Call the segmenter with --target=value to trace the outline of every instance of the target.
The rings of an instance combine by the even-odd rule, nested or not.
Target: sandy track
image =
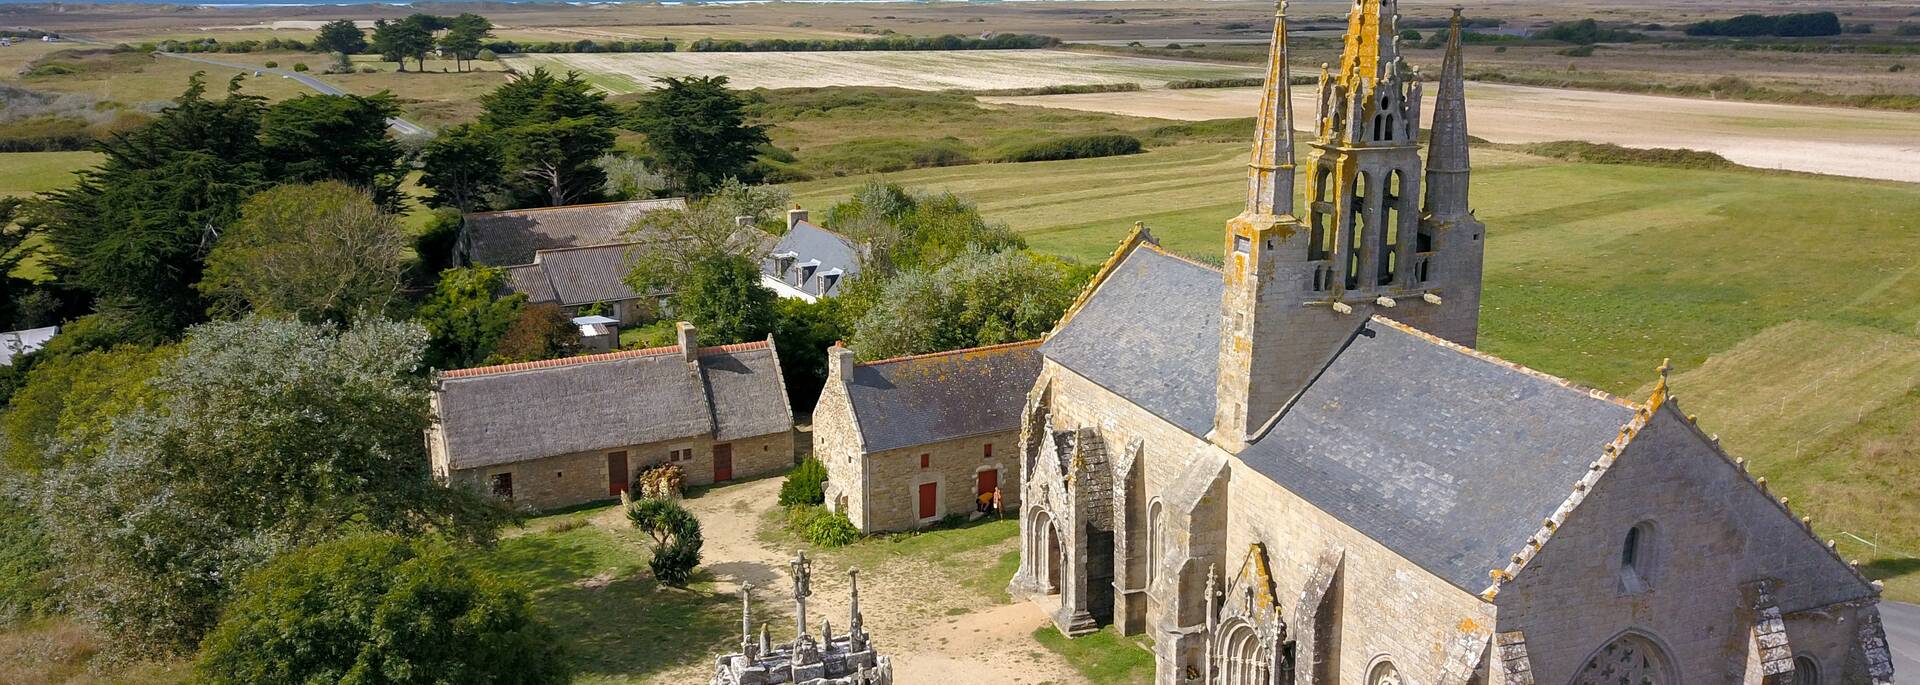
[[[1711,100],[1475,83],[1469,85],[1469,126],[1473,135],[1498,143],[1524,143],[1560,140],[1582,140],[1638,147],[1680,147],[1714,151],[1741,165],[1920,183],[1920,114],[1898,112]],[[1126,93],[982,98],[983,102],[1039,106],[1187,120],[1252,116],[1258,105],[1258,89],[1219,89],[1211,90],[1164,90]],[[1305,131],[1312,123],[1314,88],[1295,87],[1296,126]]]
[[[515,56],[509,59],[523,72],[542,64],[555,71],[573,70],[598,76],[594,83],[617,93],[650,88],[653,78],[698,75],[727,75],[734,86],[741,89],[846,86],[886,86],[922,90],[983,90],[1068,85],[1137,83],[1150,87],[1181,79],[1241,77],[1259,73],[1252,67],[1048,50],[978,50],[950,51],[722,53],[709,52],[553,54]]]
[[[870,634],[895,666],[897,683],[969,682],[1014,685],[1083,685],[1087,682],[1059,656],[1031,640],[1031,633],[1046,621],[1041,609],[1025,602],[989,606],[975,592],[952,582],[942,582],[944,572],[992,563],[1016,543],[1010,541],[984,549],[972,550],[942,559],[936,569],[924,558],[894,557],[874,568],[861,568],[862,611]],[[741,581],[751,581],[767,608],[756,615],[756,623],[770,622],[775,640],[791,639],[793,632],[791,581],[787,569],[793,550],[773,548],[755,536],[765,514],[777,505],[780,479],[765,479],[714,490],[685,504],[702,521],[704,567],[715,575],[720,591],[736,593]],[[833,622],[836,633],[846,630],[848,613],[847,572],[829,557],[814,565],[814,591],[808,607],[810,629],[817,634],[823,617]],[[704,662],[697,666],[661,674],[650,681],[662,685],[682,685],[710,676],[710,667]],[[620,525],[617,508],[604,515],[602,525]]]

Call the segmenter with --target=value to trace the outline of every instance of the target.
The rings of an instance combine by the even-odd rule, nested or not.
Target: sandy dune
[[[1712,151],[1748,166],[1920,183],[1920,115],[1910,113],[1681,98],[1475,83],[1468,87],[1470,129],[1474,135],[1498,143],[1522,143],[1558,140],[1583,140],[1639,147],[1680,147]],[[1252,116],[1258,104],[1258,89],[1221,89],[1213,90],[1161,90],[1125,93],[981,98],[988,103],[1030,105],[1189,120]],[[1304,130],[1312,123],[1314,88],[1295,87],[1296,126]]]

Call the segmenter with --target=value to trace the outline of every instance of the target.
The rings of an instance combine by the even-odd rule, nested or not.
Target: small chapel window
[[[1642,522],[1629,529],[1622,542],[1620,554],[1620,588],[1623,593],[1634,594],[1650,590],[1654,574],[1656,558],[1654,542],[1654,530],[1651,522]]]
[[[1793,685],[1820,685],[1820,673],[1817,663],[1809,656],[1798,656],[1793,659],[1794,669]]]

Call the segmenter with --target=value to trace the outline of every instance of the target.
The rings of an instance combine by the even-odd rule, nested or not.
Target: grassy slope
[[[1489,230],[1481,345],[1487,351],[1615,393],[1639,394],[1664,356],[1687,371],[1718,355],[1735,353],[1761,333],[1790,321],[1871,338],[1898,349],[1920,345],[1920,271],[1911,258],[1920,248],[1910,217],[1920,215],[1920,186],[1740,170],[1696,170],[1566,163],[1489,150],[1476,153],[1475,203]],[[1807,493],[1795,501],[1830,535],[1845,530],[1882,544],[1880,552],[1855,544],[1870,573],[1894,578],[1892,596],[1920,600],[1920,561],[1901,561],[1901,554],[1920,554],[1920,500],[1910,496],[1914,479],[1896,456],[1920,434],[1920,370],[1881,362],[1843,362],[1824,345],[1786,344],[1761,338],[1746,348],[1754,373],[1798,374],[1804,380],[1868,363],[1878,388],[1869,398],[1843,384],[1775,414],[1821,430],[1813,435],[1755,420],[1749,435],[1733,439],[1737,420],[1729,418],[1727,444],[1784,491]],[[1238,211],[1243,145],[1187,145],[1125,158],[1035,164],[974,166],[906,172],[890,177],[908,184],[959,191],[977,200],[989,217],[1010,223],[1041,250],[1092,261],[1105,257],[1134,220],[1143,220],[1171,249],[1204,256],[1217,251],[1221,225]],[[1687,402],[1710,428],[1726,417],[1762,414],[1780,397],[1735,379],[1726,390]],[[824,209],[866,179],[848,178],[795,185],[799,202]],[[1838,340],[1801,332],[1795,339]]]
[[[82,151],[78,152],[42,152],[0,153],[0,196],[26,196],[71,185],[74,172],[91,166],[101,158],[97,153]]]

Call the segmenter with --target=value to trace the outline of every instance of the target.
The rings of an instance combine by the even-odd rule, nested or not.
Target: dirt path
[[[1470,130],[1473,135],[1498,143],[1525,143],[1561,140],[1581,140],[1638,147],[1680,147],[1712,151],[1747,166],[1920,183],[1920,114],[1900,112],[1727,101],[1475,83],[1468,84]],[[1258,107],[1259,89],[1199,89],[1018,97],[985,97],[982,102],[1051,107],[1186,120],[1250,117]],[[1306,131],[1312,125],[1315,91],[1310,87],[1294,87],[1295,126]],[[1424,110],[1430,119],[1432,109],[1430,97]]]
[[[894,555],[860,571],[862,609],[868,632],[894,664],[897,682],[914,684],[953,681],[957,675],[976,683],[1080,685],[1088,683],[1059,656],[1034,642],[1030,634],[1046,622],[1040,608],[1024,602],[996,605],[955,580],[953,573],[991,563],[1017,544],[1011,540],[982,549],[969,550],[940,559],[938,564],[916,556]],[[787,569],[794,550],[762,542],[757,533],[768,512],[776,507],[780,480],[767,479],[713,490],[685,504],[702,521],[704,567],[716,576],[719,591],[737,592],[740,581],[752,582],[765,607],[756,616],[756,623],[769,622],[776,642],[793,636],[791,579]],[[823,619],[832,621],[835,632],[845,631],[848,617],[847,571],[834,554],[825,554],[814,566],[814,591],[808,606],[810,630],[817,634]],[[707,665],[661,674],[651,682],[680,685],[707,676]]]

